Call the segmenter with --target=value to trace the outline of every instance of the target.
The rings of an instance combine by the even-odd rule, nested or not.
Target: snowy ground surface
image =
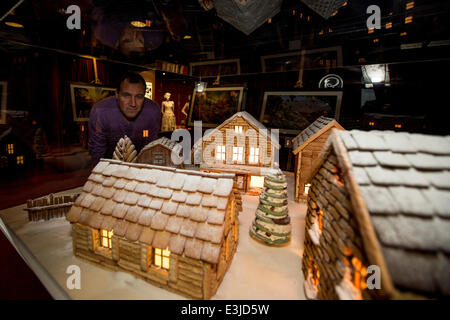
[[[24,205],[0,211],[0,217],[26,245],[36,258],[67,293],[74,299],[153,299],[172,300],[185,298],[135,278],[130,273],[108,271],[73,256],[70,223],[63,218],[54,219],[49,221],[28,222]],[[253,240],[249,234],[249,228],[254,218],[256,208],[258,204],[258,197],[243,195],[243,210],[239,217],[240,227],[238,248],[231,265],[213,299],[226,300],[230,299],[245,300],[255,299],[262,300],[274,300],[283,299],[290,300],[305,299],[303,288],[303,275],[301,271],[301,259],[303,252],[304,228],[304,220],[306,212],[306,205],[293,202],[293,194],[294,178],[292,174],[286,173],[288,181],[289,207],[289,213],[292,225],[292,239],[289,245],[284,247],[268,247]],[[66,272],[69,265],[76,265],[80,267],[81,273],[81,289],[67,290],[66,281],[69,276]],[[80,192],[82,188],[78,188],[57,194],[68,194]]]

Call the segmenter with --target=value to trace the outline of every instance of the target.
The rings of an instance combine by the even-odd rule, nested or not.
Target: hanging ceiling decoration
[[[335,12],[345,3],[348,1],[346,0],[302,0],[305,4],[325,19],[327,19]]]
[[[280,10],[282,0],[215,0],[214,3],[216,10],[218,16],[239,30],[248,35],[264,23],[270,18],[277,14]]]

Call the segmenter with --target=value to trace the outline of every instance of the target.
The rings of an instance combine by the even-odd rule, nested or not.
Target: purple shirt
[[[130,138],[138,153],[146,145],[157,138],[160,130],[161,118],[160,108],[156,103],[149,99],[145,98],[142,109],[138,116],[132,121],[128,121],[120,111],[116,97],[108,97],[95,104],[91,110],[89,122],[89,140],[88,145],[93,165],[94,166],[99,162],[100,158],[112,158],[113,153],[118,141],[126,135]],[[148,136],[143,133],[148,129]]]

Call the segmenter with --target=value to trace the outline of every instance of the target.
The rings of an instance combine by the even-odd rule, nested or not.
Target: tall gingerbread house
[[[317,159],[323,147],[333,128],[344,130],[343,128],[335,119],[321,116],[299,134],[293,140],[293,151],[295,158],[295,193],[294,198],[296,202],[304,201],[306,198],[309,186],[305,179],[311,174],[314,161]]]
[[[391,299],[436,298],[450,295],[450,173],[450,136],[444,137],[377,131],[365,132],[356,130],[344,131],[334,129],[317,161],[309,180],[311,184],[307,200],[306,228],[302,264],[305,294],[310,299]]]
[[[261,192],[264,182],[264,176],[269,168],[273,167],[275,159],[275,154],[280,148],[277,138],[271,134],[269,130],[265,127],[250,114],[244,111],[235,114],[216,128],[210,131],[203,138],[196,142],[193,148],[194,158],[201,158],[200,170],[207,172],[226,172],[235,174],[237,188],[242,192],[258,194]]]
[[[232,174],[205,173],[164,167],[102,159],[93,170],[77,199],[66,217],[72,224],[73,250],[76,256],[106,268],[128,272],[157,286],[190,298],[199,299],[209,299],[214,295],[232,261],[238,241],[238,221],[233,189],[234,178]]]

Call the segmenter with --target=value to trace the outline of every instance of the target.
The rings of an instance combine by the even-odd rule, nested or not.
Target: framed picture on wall
[[[219,60],[196,62],[190,63],[190,76],[206,77],[211,76],[211,77],[219,75],[240,75],[240,59],[227,59],[225,60]]]
[[[85,84],[70,83],[70,87],[71,97],[74,121],[79,122],[88,121],[91,109],[94,104],[103,99],[115,95],[116,90],[117,89],[93,85]]]
[[[342,50],[342,46],[334,46],[336,47],[331,47],[285,53],[273,55],[261,56],[261,60],[262,72],[278,72],[295,71],[300,70],[302,66],[304,69],[321,68],[327,67],[330,68],[334,68],[342,66],[343,61]]]
[[[263,102],[260,118],[260,122],[266,127],[279,129],[280,133],[289,134],[297,134],[307,127],[319,117],[324,116],[339,120],[340,109],[342,100],[342,91],[314,91],[306,92],[298,91],[296,92],[265,92]]]
[[[191,101],[188,118],[188,125],[193,126],[195,121],[201,120],[204,127],[216,127],[237,112],[241,110],[243,91],[244,87],[223,87],[221,88],[209,88],[205,89],[201,92],[197,92],[196,88],[194,89]]]
[[[153,100],[153,95],[152,86],[153,88],[152,82],[147,82],[146,80],[146,88],[145,97],[151,100]]]
[[[7,98],[7,82],[1,81],[0,82],[0,124],[6,124],[6,116]]]

